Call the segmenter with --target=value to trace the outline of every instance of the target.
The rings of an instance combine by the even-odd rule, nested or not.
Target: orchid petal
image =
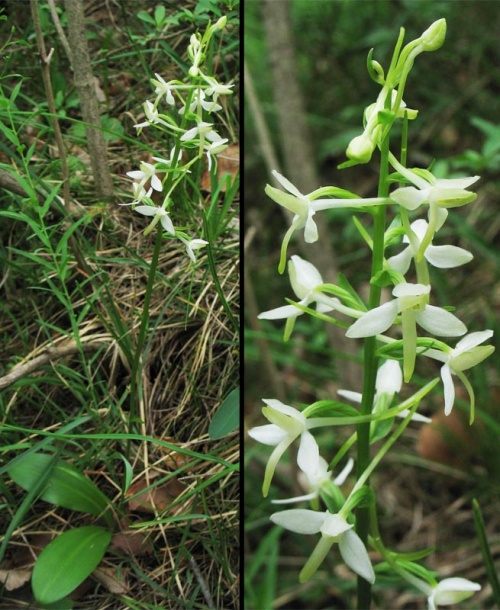
[[[408,210],[414,210],[427,201],[428,196],[427,191],[418,189],[411,186],[409,187],[403,187],[395,190],[390,196],[391,199]]]
[[[286,437],[288,433],[275,424],[267,424],[265,425],[255,427],[248,430],[248,435],[255,440],[263,444],[270,446],[276,446]]]
[[[305,313],[293,305],[287,305],[263,312],[257,316],[259,320],[260,319],[274,320],[277,319],[285,319],[289,318],[296,317]]]
[[[455,395],[455,391],[454,384],[452,379],[451,370],[449,364],[444,364],[441,370],[441,377],[443,382],[445,403],[444,412],[446,416],[450,414],[453,407]]]
[[[429,245],[425,252],[425,257],[434,267],[441,268],[452,268],[460,266],[469,262],[473,259],[473,254],[464,249],[450,245],[438,246]]]
[[[290,509],[272,514],[270,518],[272,522],[296,533],[309,534],[314,534],[320,531],[326,517],[326,513],[321,513],[316,511],[305,509]]]
[[[455,316],[449,312],[441,308],[429,305],[427,305],[425,310],[416,312],[416,318],[419,325],[430,333],[439,336],[449,337],[458,336],[466,333],[468,328]]]
[[[301,435],[300,443],[297,458],[297,465],[305,472],[311,471],[313,472],[317,470],[319,463],[319,448],[315,439],[311,433],[305,430]]]
[[[481,331],[469,333],[466,337],[463,338],[457,343],[454,351],[458,351],[462,352],[467,351],[479,345],[485,341],[493,336],[493,330],[484,330],[486,331]]]
[[[272,170],[272,174],[279,183],[290,193],[296,197],[300,198],[305,199],[304,195],[286,178],[281,174],[275,170]]]
[[[339,542],[339,549],[342,557],[346,564],[357,574],[361,576],[371,584],[375,583],[375,574],[367,551],[359,536],[354,531],[349,530],[342,535]]]
[[[346,335],[349,338],[358,338],[372,336],[386,331],[393,323],[397,315],[398,309],[398,304],[397,300],[393,300],[369,311],[364,314],[347,330]]]

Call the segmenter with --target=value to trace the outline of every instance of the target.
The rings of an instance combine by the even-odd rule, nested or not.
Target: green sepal
[[[303,412],[304,416],[309,417],[326,417],[330,416],[343,417],[354,417],[359,415],[359,411],[355,408],[351,406],[336,400],[322,400],[311,404]]]
[[[399,284],[404,282],[404,276],[400,273],[390,268],[379,271],[370,279],[370,284],[378,286],[382,288],[390,286],[391,287]]]
[[[384,71],[381,65],[378,61],[372,59],[374,49],[372,47],[368,53],[367,60],[366,64],[369,75],[377,84],[384,85],[385,83],[385,76]]]
[[[360,489],[356,490],[348,499],[344,505],[341,512],[345,515],[352,511],[356,507],[364,508],[369,507],[375,504],[376,498],[374,491],[368,485],[363,485]]]

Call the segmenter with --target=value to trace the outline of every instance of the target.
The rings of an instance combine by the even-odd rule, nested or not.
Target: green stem
[[[376,337],[367,337],[364,343],[364,369],[363,390],[361,408],[361,415],[369,415],[373,408],[377,370],[376,343]],[[373,247],[371,278],[382,270],[384,258],[384,237],[386,221],[386,211],[385,206],[379,206],[374,211]],[[370,423],[362,423],[357,426],[357,478],[359,479],[367,468],[370,462]],[[387,197],[389,189],[387,178],[389,169],[389,139],[387,136],[382,143],[381,150],[381,161],[378,191],[378,197]],[[363,543],[367,544],[369,527],[369,507],[362,507],[356,510],[356,530]],[[369,608],[371,604],[371,585],[359,575],[358,580],[358,610],[364,610]],[[380,305],[381,288],[374,284],[370,284],[369,309],[374,309]]]
[[[150,316],[149,309],[158,263],[162,241],[163,229],[161,225],[158,225],[154,250],[149,270],[142,311],[141,320],[132,366],[130,394],[130,403],[127,427],[128,434],[132,433],[135,420],[137,416],[137,410],[140,399],[141,389],[140,375],[142,370],[142,352],[148,329]]]

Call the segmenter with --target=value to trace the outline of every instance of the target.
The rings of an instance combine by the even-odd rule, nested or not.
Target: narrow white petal
[[[441,370],[441,376],[443,383],[444,390],[445,406],[444,411],[445,415],[449,415],[453,407],[455,395],[455,390],[450,368],[448,364],[444,364]]]
[[[248,435],[255,440],[266,445],[273,446],[277,445],[287,436],[287,432],[283,430],[274,424],[265,424],[267,425],[258,426],[248,430]]]
[[[466,326],[455,316],[449,312],[441,308],[429,305],[427,305],[425,310],[417,312],[416,319],[419,325],[431,334],[447,337],[459,336],[467,332]]]
[[[397,300],[393,300],[365,313],[347,330],[346,335],[349,338],[358,338],[371,336],[382,333],[390,327],[394,321],[397,315],[398,305]]]
[[[266,311],[258,315],[258,319],[265,319],[270,320],[281,319],[285,319],[289,318],[296,317],[305,313],[293,305],[287,305]]]
[[[305,224],[304,238],[307,243],[315,243],[318,239],[318,231],[317,226],[312,217],[314,214],[314,210],[309,210],[308,217]]]
[[[463,578],[454,577],[445,579],[438,584],[433,593],[434,600],[437,605],[449,605],[457,603],[466,599],[471,596],[474,592],[479,591],[482,587],[478,584]]]
[[[294,271],[290,273],[290,277],[292,286],[293,288],[295,283],[309,290],[324,283],[321,275],[315,266],[300,257],[296,255],[292,255],[289,266],[293,266]],[[294,287],[294,289],[299,298],[303,298],[303,294],[299,296]]]
[[[346,390],[339,389],[337,392],[338,395],[351,401],[357,403],[361,403],[362,399],[362,394],[357,392]]]
[[[480,176],[475,176],[471,177],[460,178],[448,179],[436,179],[435,187],[443,188],[448,189],[466,189],[480,179]]]
[[[429,245],[425,252],[425,257],[430,264],[438,268],[452,268],[460,266],[469,262],[473,259],[473,254],[464,249],[450,245],[440,246],[435,246]]]
[[[287,504],[296,502],[307,501],[311,500],[318,496],[317,490],[313,492],[305,495],[304,495],[286,499],[278,500],[272,500],[271,503],[276,504]]]
[[[426,201],[428,197],[428,191],[426,190],[422,191],[414,187],[402,187],[390,194],[390,198],[400,205],[409,210],[414,210]]]
[[[375,574],[367,551],[363,543],[357,534],[353,530],[349,530],[342,535],[339,542],[339,550],[346,564],[356,573],[372,584],[375,582]]]
[[[296,197],[304,199],[304,196],[291,182],[278,172],[276,170],[272,170],[272,174],[279,183],[290,193],[296,196]]]
[[[393,288],[392,293],[395,297],[418,296],[429,294],[431,289],[430,285],[418,284],[404,282],[397,285]]]
[[[309,431],[305,430],[301,435],[301,439],[297,456],[297,465],[305,472],[316,472],[319,465],[319,448],[316,441],[313,436]]]
[[[159,209],[158,207],[148,206],[137,206],[134,211],[146,216],[156,216],[158,213]]]
[[[482,343],[493,336],[493,330],[487,330],[470,333],[468,334],[457,343],[454,352],[462,352],[467,351],[478,345]]]
[[[263,399],[264,403],[273,409],[291,417],[302,422],[306,422],[304,416],[296,409],[288,405],[287,405],[276,399]]]
[[[354,460],[350,457],[346,465],[336,478],[334,479],[334,483],[339,486],[343,484],[347,478],[347,477],[350,473],[354,465]]]
[[[164,230],[173,235],[175,235],[175,229],[173,224],[168,214],[162,214],[161,217],[160,221],[162,226]]]
[[[302,509],[290,509],[272,514],[270,518],[272,522],[296,533],[309,534],[314,534],[319,532],[325,520],[326,513],[317,512],[312,510]]]
[[[396,255],[389,258],[387,262],[391,269],[395,270],[404,275],[408,270],[411,264],[412,256],[411,249],[408,247],[403,250],[403,251]]]

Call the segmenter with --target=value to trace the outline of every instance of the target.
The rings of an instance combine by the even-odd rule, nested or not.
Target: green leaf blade
[[[73,466],[57,458],[56,464],[47,482],[46,487],[40,495],[43,500],[68,509],[87,513],[98,516],[105,512],[109,505],[109,500],[90,480]],[[19,486],[28,491],[32,488],[48,468],[54,459],[53,455],[38,453],[32,453],[17,461],[8,470],[8,474]],[[112,517],[108,514],[108,520]]]
[[[211,440],[216,440],[222,438],[235,430],[239,425],[239,387],[231,391],[221,404],[215,414],[209,426],[209,436]]]
[[[33,593],[38,602],[42,604],[51,604],[63,598],[70,593],[88,577],[100,562],[111,540],[112,532],[102,527],[92,525],[74,529],[61,534],[46,546],[41,553],[33,569],[32,582]]]

